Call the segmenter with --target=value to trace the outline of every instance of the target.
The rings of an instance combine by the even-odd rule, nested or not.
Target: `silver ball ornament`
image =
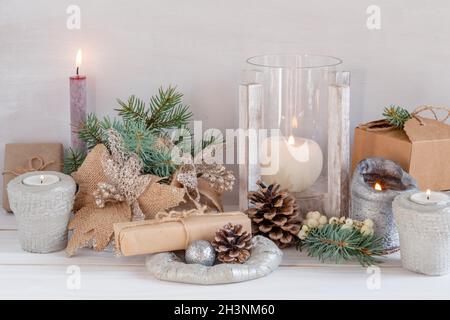
[[[185,252],[185,259],[186,263],[191,264],[201,264],[205,266],[211,266],[214,264],[216,253],[215,255],[215,250],[209,241],[201,240],[194,240],[188,247]]]

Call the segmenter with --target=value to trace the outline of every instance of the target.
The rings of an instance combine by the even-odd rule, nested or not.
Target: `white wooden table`
[[[450,299],[450,276],[438,277],[427,277],[402,269],[399,253],[389,256],[379,269],[365,269],[354,263],[342,265],[322,264],[292,249],[284,251],[285,255],[281,267],[267,277],[243,283],[225,285],[201,286],[164,282],[154,279],[145,269],[143,256],[117,258],[111,253],[105,252],[97,253],[87,249],[83,250],[75,257],[67,258],[63,252],[48,254],[33,254],[22,251],[18,239],[14,216],[6,214],[2,211],[0,215],[0,299],[49,299],[53,298],[62,299],[337,299]],[[79,290],[71,281],[72,271],[79,269],[81,277]]]

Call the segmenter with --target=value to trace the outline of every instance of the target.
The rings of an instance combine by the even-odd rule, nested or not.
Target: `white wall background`
[[[420,104],[448,105],[450,100],[450,3],[446,0],[423,1],[419,0],[194,0],[185,1],[165,0],[138,0],[118,1],[96,0],[0,0],[0,168],[3,168],[4,144],[10,142],[41,142],[54,141],[69,142],[69,98],[68,77],[74,73],[74,59],[77,48],[82,47],[84,54],[83,73],[88,76],[88,92],[89,110],[101,116],[114,113],[115,99],[135,94],[144,98],[152,95],[160,85],[175,84],[185,95],[185,102],[191,106],[196,118],[204,121],[204,127],[215,127],[221,129],[238,127],[237,85],[246,58],[255,54],[285,52],[307,52],[333,55],[343,58],[346,69],[352,71],[352,125],[379,117],[383,107],[392,103],[413,107]],[[81,7],[81,30],[67,30],[66,25],[66,9],[71,3]],[[366,8],[373,4],[381,7],[381,30],[368,30],[366,26]],[[237,192],[227,199],[237,203]]]

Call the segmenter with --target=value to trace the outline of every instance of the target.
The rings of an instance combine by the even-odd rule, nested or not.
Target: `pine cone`
[[[243,230],[243,226],[239,224],[235,225],[229,223],[217,231],[214,239],[212,242],[212,244],[218,254],[217,259],[224,263],[242,263],[246,261],[250,256],[250,250],[252,246],[251,241],[252,235],[246,231]]]
[[[273,184],[266,186],[262,181],[258,181],[259,190],[255,192],[250,192],[249,197],[250,203],[254,205],[254,208],[249,208],[246,212],[252,221],[252,225],[253,233],[263,235],[274,241],[280,248],[284,248],[294,244],[297,235],[301,226],[299,210],[295,198],[289,194],[288,190],[280,190],[280,184]]]

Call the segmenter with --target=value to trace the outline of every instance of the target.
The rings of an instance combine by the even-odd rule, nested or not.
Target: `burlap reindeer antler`
[[[143,220],[145,216],[140,207],[138,201],[139,197],[147,187],[152,179],[152,175],[142,175],[142,162],[136,154],[128,152],[124,147],[122,138],[117,131],[110,129],[108,132],[108,138],[111,154],[103,153],[102,164],[103,170],[109,182],[103,182],[95,192],[94,196],[100,205],[110,198],[111,192],[105,192],[105,190],[115,191],[113,196],[120,200],[125,200],[131,206],[133,214],[133,219],[138,220]]]

